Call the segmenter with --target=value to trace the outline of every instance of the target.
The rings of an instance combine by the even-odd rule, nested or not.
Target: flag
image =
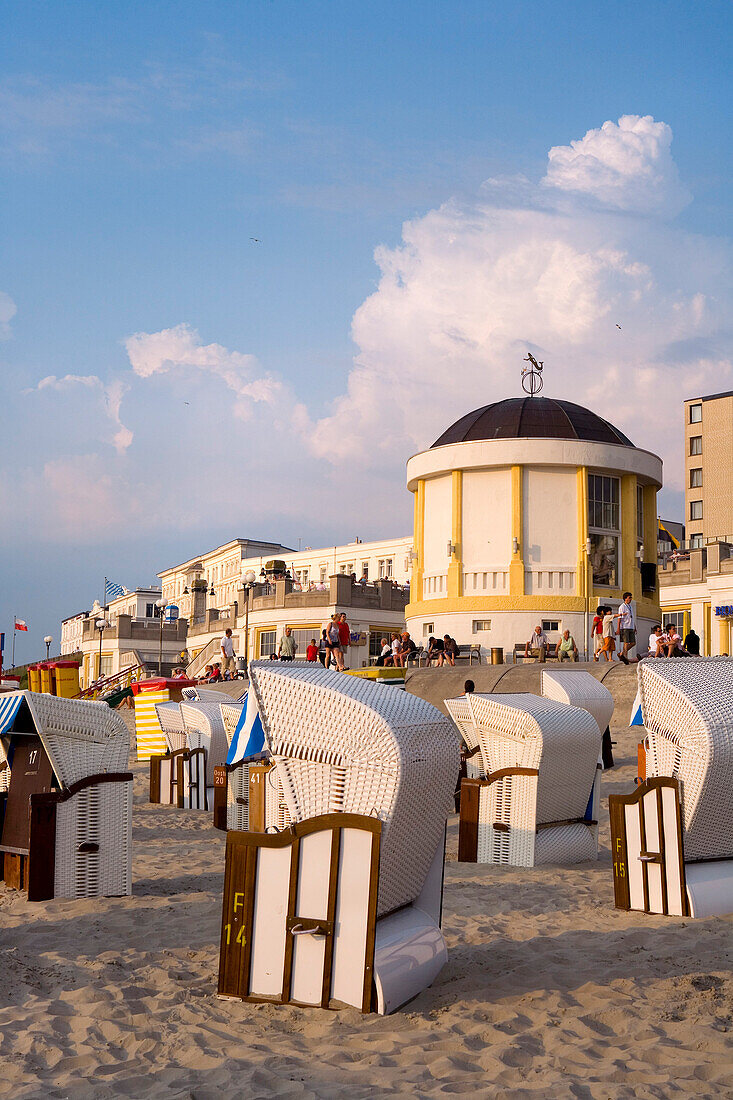
[[[110,599],[116,598],[125,594],[127,590],[125,587],[119,584],[108,581],[105,577],[105,590],[104,601],[105,605]]]
[[[231,743],[226,763],[231,764],[263,751],[264,746],[264,733],[254,693],[250,688],[243,699],[245,703]]]
[[[27,632],[28,630],[27,624],[24,620],[15,618],[14,631],[22,631]]]
[[[629,726],[639,725],[638,726],[644,725],[643,724],[641,705],[639,694],[637,691],[632,707]]]
[[[2,665],[2,658],[4,650],[5,636],[4,632],[0,632],[0,668]]]

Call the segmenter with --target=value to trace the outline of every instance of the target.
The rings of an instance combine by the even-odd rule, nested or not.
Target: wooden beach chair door
[[[197,748],[183,751],[176,755],[177,763],[177,798],[178,808],[207,810],[206,772],[207,754],[205,748]]]
[[[7,795],[0,844],[0,857],[4,857],[4,878],[7,885],[17,889],[28,890],[28,859],[30,852],[30,798],[32,794],[50,791],[54,785],[54,775],[51,763],[39,736],[15,733],[12,738],[10,754],[11,777]]]
[[[376,818],[345,814],[333,814],[309,819],[276,834],[228,833],[218,993],[222,996],[251,1001],[267,1001],[333,1008],[348,1004],[368,1012],[371,1004],[381,823]]]
[[[622,909],[681,916],[688,915],[684,869],[681,813],[678,782],[672,778],[656,777],[639,784],[631,795],[609,795],[609,805],[614,871],[615,906]]]

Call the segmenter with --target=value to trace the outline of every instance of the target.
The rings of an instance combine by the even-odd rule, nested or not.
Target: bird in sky
[[[617,322],[615,327],[621,331],[621,327]]]
[[[249,239],[254,242],[257,243],[261,243],[260,239],[254,237],[250,237]]]
[[[186,401],[183,403],[188,406],[190,403]]]

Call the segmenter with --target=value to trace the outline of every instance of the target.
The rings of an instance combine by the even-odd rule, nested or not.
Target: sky
[[[17,660],[42,657],[44,634],[59,638],[60,620],[100,598],[104,576],[131,588],[153,582],[157,571],[239,536],[314,546],[409,534],[413,502],[405,487],[405,462],[466,411],[519,392],[521,361],[529,349],[545,363],[545,395],[585,403],[665,461],[661,513],[683,518],[682,403],[686,397],[731,389],[731,10],[728,2],[415,2],[270,0],[104,4],[4,0],[0,54],[0,616],[8,664],[13,614],[29,623],[17,640]]]

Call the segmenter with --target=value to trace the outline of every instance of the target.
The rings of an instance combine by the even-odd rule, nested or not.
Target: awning
[[[23,694],[14,692],[4,696],[0,695],[0,736],[4,734],[12,725],[24,698]]]

